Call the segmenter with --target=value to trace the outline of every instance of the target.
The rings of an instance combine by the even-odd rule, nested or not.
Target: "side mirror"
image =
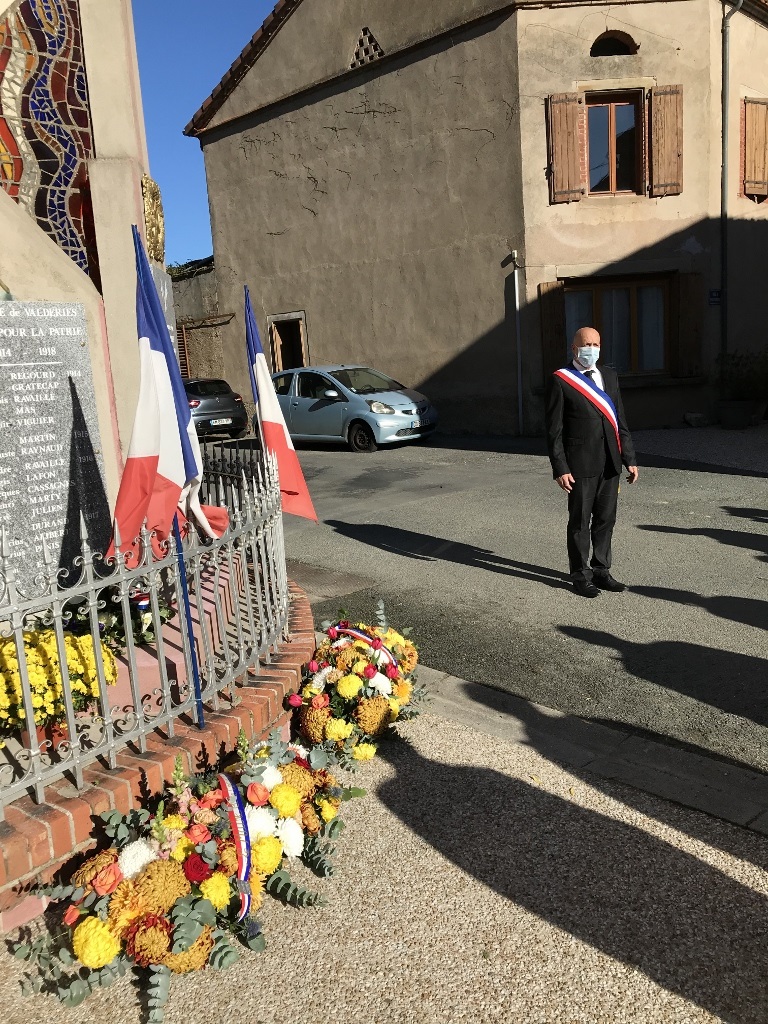
[[[328,400],[338,400],[340,397],[338,391],[331,389],[329,389],[323,392],[323,397]]]

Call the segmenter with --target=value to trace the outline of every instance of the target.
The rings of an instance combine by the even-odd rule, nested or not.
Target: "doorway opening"
[[[303,367],[309,364],[305,313],[301,312],[290,313],[267,316],[271,351],[272,371],[276,373],[285,370]]]

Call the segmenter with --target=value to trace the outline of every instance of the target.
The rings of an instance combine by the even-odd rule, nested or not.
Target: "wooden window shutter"
[[[549,155],[550,165],[549,170],[550,192],[551,203],[557,203],[579,201],[584,193],[584,186],[581,164],[582,131],[580,131],[580,122],[584,109],[584,97],[576,93],[552,94],[548,99]]]
[[[544,378],[545,382],[552,373],[566,363],[566,337],[564,285],[559,281],[539,283],[539,298],[542,338],[542,361]]]
[[[182,379],[189,379],[190,375],[189,368],[188,340],[185,325],[177,325],[177,352],[181,375]]]
[[[697,376],[702,373],[702,346],[703,318],[705,314],[706,286],[702,274],[686,273],[678,273],[675,278],[670,289],[670,326],[671,330],[670,361],[670,371],[672,376],[681,378]]]
[[[745,118],[744,193],[748,195],[768,196],[768,99],[744,98]]]
[[[651,195],[655,197],[681,194],[683,189],[683,85],[671,85],[652,88],[651,93]]]

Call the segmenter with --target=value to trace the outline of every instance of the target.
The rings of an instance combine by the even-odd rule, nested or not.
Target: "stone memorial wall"
[[[81,515],[85,525],[92,548],[103,552],[110,540],[110,524],[84,306],[79,304],[0,301],[0,522],[7,527],[18,587],[31,594],[39,589],[34,582],[43,565],[43,539],[60,568],[69,572],[80,547]]]

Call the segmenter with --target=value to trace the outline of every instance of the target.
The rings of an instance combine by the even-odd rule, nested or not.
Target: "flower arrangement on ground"
[[[149,971],[150,1024],[161,1024],[171,976],[204,969],[227,967],[238,958],[231,937],[253,950],[261,950],[265,944],[257,914],[266,893],[292,905],[304,907],[321,904],[321,895],[294,884],[287,869],[291,861],[301,860],[321,878],[333,874],[334,842],[343,826],[338,812],[343,801],[364,795],[364,790],[342,787],[327,769],[312,769],[307,748],[282,742],[277,733],[251,748],[241,732],[233,763],[223,770],[187,777],[178,758],[171,786],[154,809],[102,815],[108,847],[86,860],[72,875],[70,884],[41,890],[57,901],[67,901],[60,933],[16,946],[16,955],[38,969],[26,979],[27,990],[55,993],[65,1005],[78,1005],[93,989],[107,985],[133,967]]]
[[[383,602],[379,602],[379,624],[353,623],[345,619],[327,625],[325,636],[306,667],[301,691],[288,696],[286,704],[295,710],[299,739],[313,747],[316,762],[325,757],[328,763],[352,769],[356,762],[368,760],[375,756],[377,743],[393,723],[415,717],[426,695],[424,689],[416,685],[415,672],[418,661],[417,647],[407,636],[409,630],[397,631],[389,626],[384,615]]]
[[[55,630],[28,631],[23,634],[23,646],[30,686],[35,725],[42,726],[65,719],[63,685]],[[84,711],[101,696],[96,660],[96,649],[91,635],[78,636],[65,631],[64,640],[74,711]],[[22,687],[17,646],[13,637],[0,638],[0,735],[6,735],[26,725],[22,694]],[[114,685],[117,679],[117,665],[113,653],[105,643],[100,642],[100,651],[107,685]]]

